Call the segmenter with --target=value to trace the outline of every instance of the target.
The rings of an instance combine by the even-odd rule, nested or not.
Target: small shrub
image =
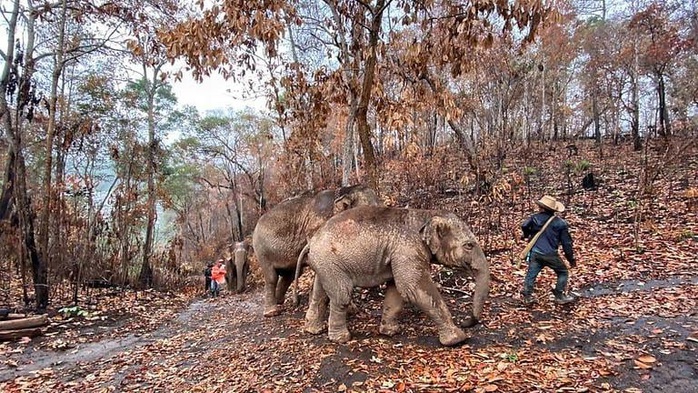
[[[515,363],[519,361],[518,354],[515,352],[512,352],[508,353],[502,353],[500,356],[501,358],[506,360],[512,363]]]
[[[585,160],[581,160],[581,161],[577,163],[577,169],[576,167],[577,172],[581,172],[579,173],[586,171],[591,167],[591,163],[589,161]]]
[[[688,240],[693,238],[698,237],[698,234],[688,229],[683,229],[677,236],[677,241],[681,241]]]
[[[80,307],[76,305],[77,306],[66,307],[59,309],[58,312],[62,314],[65,318],[78,316],[81,317],[86,317],[90,314],[85,310],[81,309]]]
[[[525,166],[523,170],[525,176],[531,176],[537,174],[537,169],[534,167]]]

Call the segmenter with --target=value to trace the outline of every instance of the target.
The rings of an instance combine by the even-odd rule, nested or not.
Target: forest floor
[[[303,332],[303,305],[273,319],[262,317],[262,294],[260,290],[240,295],[227,295],[214,299],[198,299],[176,312],[183,304],[173,301],[163,316],[163,307],[156,312],[160,326],[145,324],[140,331],[136,326],[125,327],[118,321],[102,320],[94,324],[82,324],[78,335],[67,339],[65,330],[56,335],[0,346],[5,355],[0,368],[0,391],[81,391],[213,392],[302,391],[309,392],[364,391],[495,391],[510,392],[555,391],[698,392],[698,325],[697,320],[698,276],[687,275],[643,282],[630,280],[577,289],[580,299],[573,305],[557,306],[545,295],[532,307],[524,307],[519,300],[504,296],[492,298],[485,323],[469,331],[473,336],[459,348],[440,347],[433,325],[419,312],[409,308],[403,313],[404,331],[391,339],[377,334],[381,300],[377,290],[358,292],[354,298],[362,311],[351,319],[354,339],[346,345],[332,344],[324,335],[314,336]],[[467,317],[467,302],[444,291],[457,321]],[[89,338],[83,342],[76,341],[77,337]]]
[[[469,195],[452,194],[447,186],[435,190],[419,184],[422,195],[404,191],[412,206],[451,209],[470,222],[484,247],[492,270],[492,286],[481,324],[466,331],[472,336],[461,347],[440,347],[433,322],[410,306],[401,314],[402,332],[392,338],[378,335],[382,295],[381,288],[355,291],[354,301],[360,311],[348,321],[354,339],[343,346],[328,341],[325,334],[314,336],[302,331],[311,273],[301,277],[301,305],[273,318],[262,317],[262,290],[258,284],[242,295],[226,294],[216,299],[203,299],[192,290],[183,294],[102,289],[85,317],[52,316],[48,332],[41,337],[0,344],[0,392],[94,391],[191,392],[602,392],[698,392],[698,202],[685,198],[685,190],[698,182],[698,153],[694,150],[676,166],[665,165],[657,174],[634,153],[618,152],[601,160],[593,151],[580,151],[604,182],[594,191],[577,190],[566,202],[568,209],[562,216],[570,223],[579,262],[570,277],[570,290],[580,298],[573,304],[561,306],[552,302],[553,271],[543,270],[536,284],[537,304],[524,306],[519,295],[526,266],[515,263],[515,255],[525,244],[517,239],[521,220],[534,209],[530,200],[514,188],[502,188],[513,197],[484,205],[471,201]],[[456,271],[434,267],[434,275],[457,323],[469,314],[472,281]],[[539,174],[538,184],[566,184],[557,164],[541,163],[552,172]],[[652,176],[653,191],[647,195],[638,191],[646,177]],[[556,193],[542,186],[529,194]]]

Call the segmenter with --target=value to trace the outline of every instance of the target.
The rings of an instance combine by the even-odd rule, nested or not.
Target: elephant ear
[[[374,190],[367,186],[363,185],[353,185],[355,186],[343,187],[335,191],[334,208],[333,214],[336,214],[345,210],[359,206],[366,205],[377,206],[381,206],[383,205]]]
[[[421,231],[422,239],[426,243],[437,262],[446,266],[463,266],[462,256],[465,250],[465,244],[461,244],[462,237],[459,230],[458,219],[451,214],[444,216],[434,216],[425,224]]]
[[[334,214],[336,214],[345,210],[347,210],[351,208],[353,204],[353,202],[352,198],[348,195],[344,195],[339,197],[334,200]]]
[[[444,234],[447,230],[448,226],[447,220],[440,216],[434,216],[429,219],[421,229],[420,232],[422,239],[427,245],[431,251],[433,255],[437,256],[438,260],[443,254],[443,246],[442,246]]]

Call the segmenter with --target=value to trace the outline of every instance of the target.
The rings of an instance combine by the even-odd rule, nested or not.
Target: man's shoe
[[[523,303],[526,305],[531,305],[535,303],[535,302],[534,298],[530,295],[526,296],[525,294],[523,297]]]
[[[567,304],[572,302],[575,301],[575,298],[568,295],[563,294],[561,295],[556,295],[555,298],[555,302],[558,304]]]

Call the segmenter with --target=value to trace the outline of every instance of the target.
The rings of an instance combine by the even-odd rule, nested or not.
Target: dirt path
[[[697,303],[698,277],[675,277],[643,283],[628,281],[581,289],[579,302],[572,307],[558,307],[543,302],[528,310],[505,296],[492,297],[486,324],[472,330],[473,336],[466,345],[456,348],[440,348],[432,323],[416,310],[407,309],[402,317],[404,328],[402,333],[391,339],[377,335],[380,298],[371,292],[358,293],[355,300],[363,311],[353,318],[350,327],[356,339],[345,345],[336,345],[327,341],[324,335],[314,336],[302,332],[303,305],[277,318],[262,318],[261,291],[193,302],[185,311],[152,332],[133,332],[124,336],[81,345],[64,351],[31,350],[11,353],[0,368],[0,391],[7,391],[172,391],[221,391],[242,392],[273,391],[458,391],[524,391],[568,388],[572,391],[586,389],[593,391],[698,392],[697,340],[698,326]],[[458,298],[449,298],[456,320],[466,317],[467,308]],[[660,304],[673,304],[671,308],[643,310],[643,299],[660,297]],[[557,372],[549,380],[540,372]]]

